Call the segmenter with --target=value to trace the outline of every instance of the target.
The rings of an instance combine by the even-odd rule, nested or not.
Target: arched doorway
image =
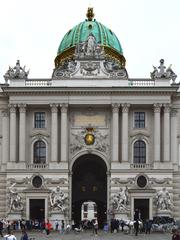
[[[105,162],[99,156],[92,154],[87,154],[78,158],[73,165],[72,170],[72,218],[76,224],[83,220],[81,217],[81,207],[84,202],[88,201],[92,201],[96,203],[97,207],[97,219],[101,228],[106,220],[107,200],[107,168]],[[93,217],[96,218],[96,216]]]

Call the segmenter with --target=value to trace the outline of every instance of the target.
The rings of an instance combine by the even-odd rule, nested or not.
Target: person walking
[[[136,237],[137,236],[139,231],[139,223],[138,219],[137,219],[134,224],[135,232]]]
[[[28,240],[28,236],[26,230],[24,229],[22,229],[22,233],[21,240]]]
[[[172,240],[180,240],[180,236],[177,229],[173,229],[172,232]]]
[[[93,225],[95,234],[96,236],[98,233],[98,223],[97,219],[94,219]]]
[[[49,221],[48,219],[46,224],[45,222],[45,224],[46,234],[49,235],[50,233],[51,228],[52,230],[52,225]]]
[[[2,234],[3,230],[3,220],[0,220],[0,234],[2,238],[3,236],[3,232]]]
[[[58,231],[59,223],[57,219],[56,218],[55,225],[55,230]]]

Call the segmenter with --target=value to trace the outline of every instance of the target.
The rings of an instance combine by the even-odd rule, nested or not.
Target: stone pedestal
[[[115,212],[115,217],[114,218],[119,220],[123,219],[121,220],[128,220],[129,219],[128,215],[129,215],[127,211],[123,211],[125,212]]]
[[[157,212],[157,216],[162,217],[166,217],[164,216],[171,217],[172,213],[171,215],[171,210],[158,210]]]
[[[17,220],[22,219],[22,213],[21,212],[17,212],[15,213],[9,213],[7,216],[7,220],[11,220],[9,221],[13,220]]]
[[[55,221],[58,220],[58,223],[60,220],[60,223],[63,219],[66,225],[67,220],[64,215],[63,213],[57,211],[53,211],[55,212],[52,212],[49,218],[50,221],[53,226],[54,229],[55,225]]]

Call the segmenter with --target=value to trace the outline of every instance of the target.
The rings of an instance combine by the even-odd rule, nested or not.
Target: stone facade
[[[105,166],[106,178],[104,182],[106,191],[105,208],[106,218],[134,218],[135,208],[139,208],[142,201],[144,205],[145,217],[152,218],[158,215],[180,218],[179,198],[180,192],[179,184],[180,180],[180,105],[179,84],[175,83],[176,76],[171,68],[164,70],[164,60],[160,62],[160,72],[155,67],[150,79],[129,79],[125,66],[108,57],[103,48],[96,43],[94,36],[89,36],[89,40],[76,46],[74,58],[70,60],[66,60],[55,68],[51,79],[28,79],[28,74],[18,61],[15,67],[8,70],[5,75],[5,83],[0,85],[0,204],[0,218],[17,219],[22,218],[29,219],[33,217],[32,213],[33,199],[42,203],[43,218],[52,220],[59,219],[72,220],[73,208],[73,170],[79,158],[97,156]],[[84,203],[90,200],[96,202],[96,199],[83,198]],[[93,192],[98,191],[97,187],[93,185]],[[82,185],[82,192],[87,190]],[[20,72],[16,74],[17,66]]]

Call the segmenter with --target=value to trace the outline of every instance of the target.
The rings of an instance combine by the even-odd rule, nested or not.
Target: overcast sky
[[[50,78],[54,67],[54,62],[59,44],[66,32],[79,23],[85,20],[88,6],[94,7],[95,16],[96,20],[100,22],[112,30],[120,40],[127,63],[126,66],[130,78],[149,78],[151,72],[153,68],[152,65],[159,66],[159,60],[164,57],[167,68],[172,63],[172,68],[178,76],[177,80],[180,80],[180,0],[83,0],[0,0],[0,81],[4,82],[3,76],[9,65],[13,67],[19,58],[22,66],[26,65],[30,71],[29,78]]]

